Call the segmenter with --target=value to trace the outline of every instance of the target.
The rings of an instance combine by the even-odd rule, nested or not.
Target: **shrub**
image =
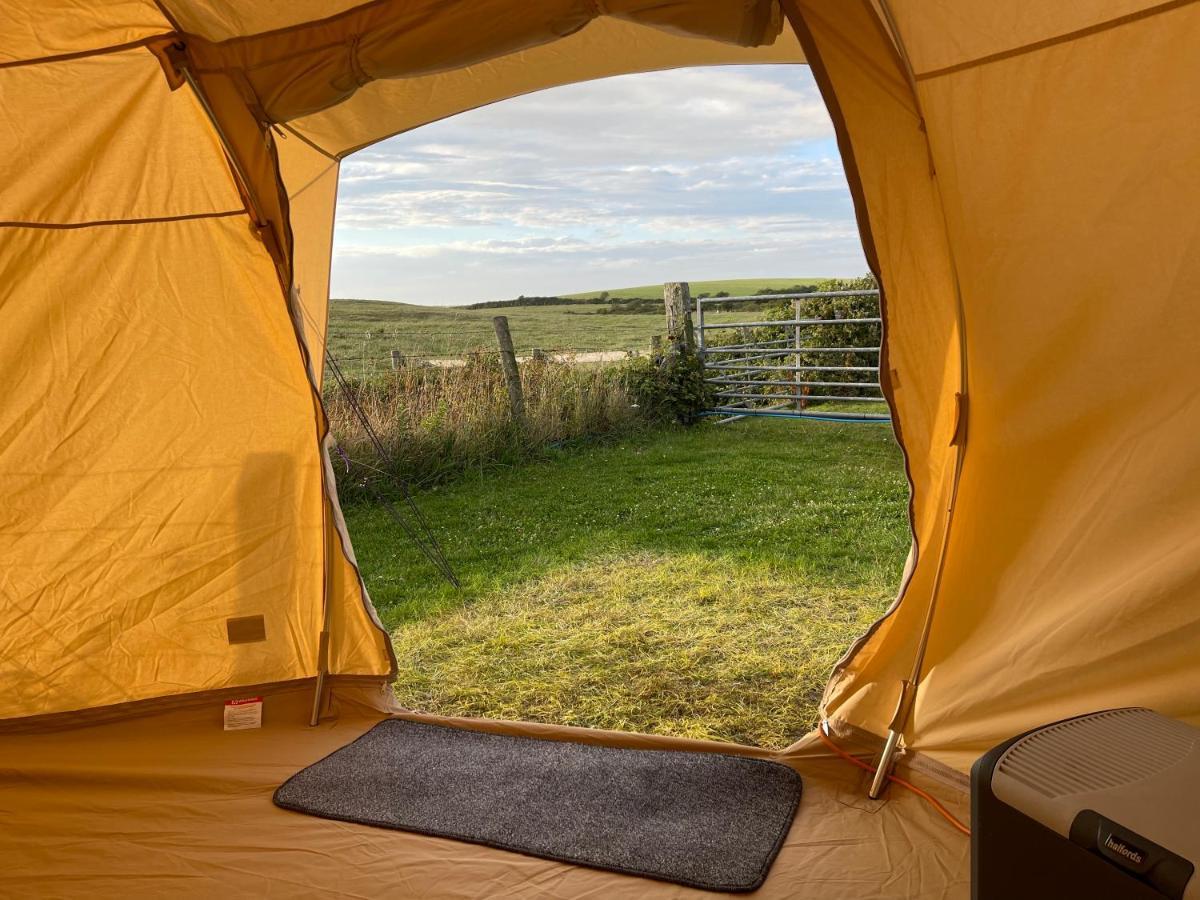
[[[630,393],[648,418],[658,421],[669,421],[686,425],[694,424],[699,418],[699,413],[713,405],[714,395],[713,386],[705,382],[703,369],[697,354],[686,349],[670,353],[658,359],[639,359],[626,367]]]

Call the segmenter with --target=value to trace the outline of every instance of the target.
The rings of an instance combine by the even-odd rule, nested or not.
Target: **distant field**
[[[492,321],[496,314],[507,315],[517,354],[526,354],[535,347],[548,351],[648,350],[652,335],[665,333],[664,314],[608,313],[610,305],[573,305],[474,310],[451,307],[429,307],[383,301],[335,300],[331,302],[330,341],[332,350],[349,374],[369,374],[390,366],[390,353],[394,348],[407,357],[455,357],[480,348],[495,349],[496,341]],[[741,313],[706,313],[706,321],[736,321]]]
[[[428,307],[382,301],[334,300],[331,305],[330,340],[334,354],[352,374],[364,367],[369,371],[389,364],[390,351],[394,349],[409,357],[453,357],[481,348],[493,349],[496,343],[492,318],[498,314],[507,315],[517,353],[527,353],[532,349],[581,351],[647,349],[651,335],[665,331],[663,315],[644,314],[607,314],[608,305],[573,305],[474,310],[451,307]]]
[[[758,279],[736,279],[690,282],[690,288],[693,296],[702,293],[715,294],[724,290],[731,296],[746,296],[755,294],[761,290],[779,290],[798,285],[812,285],[823,279],[816,278],[760,278]],[[624,299],[628,298],[661,296],[662,284],[613,289],[606,291],[610,297]],[[604,291],[592,291],[562,296],[572,299],[589,299],[599,297]]]
[[[549,351],[647,350],[652,336],[665,332],[664,315],[618,311],[610,304],[546,306],[518,306],[494,309],[424,306],[386,301],[336,299],[331,302],[330,341],[333,352],[351,374],[369,374],[387,367],[392,349],[410,357],[434,357],[457,356],[479,348],[494,348],[495,342],[492,320],[497,313],[507,315],[518,354],[537,348]],[[798,279],[748,279],[692,283],[694,294],[727,291],[734,296],[816,282],[821,279],[802,278]],[[656,296],[661,293],[661,284],[608,292],[615,297]],[[712,313],[712,321],[737,320],[737,313]],[[600,293],[572,295],[577,298],[595,297]]]

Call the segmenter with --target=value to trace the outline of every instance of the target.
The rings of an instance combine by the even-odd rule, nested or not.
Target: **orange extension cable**
[[[936,811],[956,829],[968,837],[971,833],[970,828],[961,822],[934,797],[925,791],[904,779],[894,775],[888,774],[888,780],[901,786],[911,791],[932,805]],[[844,751],[833,742],[824,732],[824,722],[817,730],[818,735],[824,744],[839,757],[867,772],[874,774],[875,768]]]

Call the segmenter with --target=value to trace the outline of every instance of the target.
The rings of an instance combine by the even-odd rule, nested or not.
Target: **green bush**
[[[626,375],[630,393],[643,414],[652,421],[663,421],[689,425],[698,421],[702,412],[714,404],[714,387],[705,382],[703,369],[697,354],[683,347],[678,351],[669,352],[659,359],[649,358],[635,360],[627,366]]]

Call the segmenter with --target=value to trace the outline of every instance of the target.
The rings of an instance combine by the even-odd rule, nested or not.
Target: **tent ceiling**
[[[24,0],[24,2],[0,2],[0,66],[59,55],[92,52],[153,37],[173,30],[170,21],[152,0],[110,0],[102,5],[86,0]]]
[[[339,155],[379,139],[464,110],[544,87],[624,73],[689,65],[803,61],[794,33],[772,50],[783,24],[775,0],[748,0],[742,3],[642,0],[610,0],[602,5],[586,0],[556,0],[532,5],[513,15],[510,0],[425,0],[415,3],[378,0],[317,21],[215,42],[199,36],[188,38],[189,52],[199,73],[234,77],[262,121],[290,123],[328,152]],[[198,4],[184,3],[183,23],[212,24],[194,13]]]
[[[382,139],[467,110],[550,87],[635,72],[703,65],[771,64],[802,63],[805,58],[794,33],[788,28],[772,45],[748,48],[701,38],[683,36],[613,18],[602,18],[562,39],[452,71],[412,77],[374,81],[360,88],[349,100],[328,109],[293,120],[289,126],[331,155],[342,156]]]

